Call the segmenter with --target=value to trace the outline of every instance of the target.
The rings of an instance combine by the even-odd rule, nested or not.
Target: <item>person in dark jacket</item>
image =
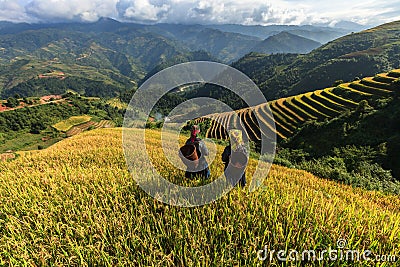
[[[185,177],[188,178],[201,177],[206,179],[210,177],[210,172],[207,161],[206,162],[205,156],[209,156],[209,152],[205,144],[198,136],[199,132],[200,134],[200,129],[198,125],[193,125],[191,128],[191,134],[190,138],[186,141],[185,145],[195,145],[197,154],[198,154],[199,160],[198,166],[197,169],[201,170],[196,172],[191,172],[187,170],[185,173]]]
[[[227,172],[227,169],[231,161],[231,157],[232,153],[237,152],[243,153],[248,159],[248,152],[246,147],[243,141],[242,135],[242,131],[240,130],[231,130],[229,133],[230,141],[230,145],[226,146],[222,154],[222,161],[223,161],[225,165],[224,172],[225,170],[225,175],[228,181],[229,182],[234,186],[236,182],[234,176]],[[243,187],[246,185],[246,179],[245,170],[243,170],[243,173],[239,180],[237,184]]]

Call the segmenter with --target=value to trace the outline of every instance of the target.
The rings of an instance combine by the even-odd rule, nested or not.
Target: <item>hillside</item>
[[[367,104],[359,107],[356,111],[344,114],[337,118],[324,122],[316,123],[311,123],[303,127],[298,134],[287,140],[281,146],[292,149],[301,150],[313,157],[339,156],[338,148],[346,148],[363,147],[364,151],[360,150],[361,154],[354,149],[351,153],[359,156],[357,162],[361,162],[365,160],[371,162],[375,162],[382,166],[385,170],[391,170],[391,175],[399,180],[400,174],[400,167],[398,163],[400,156],[399,142],[400,140],[400,98],[396,97],[385,101],[381,101],[378,107],[374,107]]]
[[[244,57],[233,65],[246,74],[256,82],[268,99],[275,99],[286,96],[294,95],[319,89],[331,86],[336,80],[352,81],[357,77],[361,78],[374,75],[376,73],[388,71],[400,67],[400,51],[399,47],[400,25],[400,21],[385,24],[362,32],[351,34],[328,43],[306,55],[299,56],[290,63],[285,63],[275,66],[275,72],[269,72],[260,66],[259,73],[255,72],[252,66],[262,60],[259,56],[255,58],[252,54]],[[268,60],[269,55],[265,55],[265,61]],[[267,64],[266,68],[270,68]]]
[[[193,61],[212,61],[217,62],[217,60],[210,55],[210,54],[203,51],[193,51],[195,52],[191,52],[184,54],[179,55],[167,60],[167,59],[153,68],[153,69],[148,72],[144,78],[140,81],[139,85],[142,85],[141,84],[152,76],[166,68],[171,67],[178,64]]]
[[[270,128],[274,127],[278,138],[283,139],[293,136],[300,127],[307,121],[332,119],[347,111],[356,109],[362,100],[374,101],[381,98],[383,99],[391,96],[398,91],[399,86],[400,70],[399,69],[384,73],[378,74],[373,77],[368,77],[349,83],[343,83],[336,86],[314,91],[285,98],[277,99],[261,105],[235,111],[242,117],[245,126],[250,134],[249,138],[254,141],[260,140],[262,135],[267,135],[267,133],[260,133],[257,120],[269,124],[273,123],[266,113],[269,108],[272,112],[275,126],[270,125]],[[211,138],[225,138],[227,133],[223,130],[229,122],[220,123],[226,117],[231,113],[227,113],[222,116],[219,114],[212,114],[208,117],[212,119],[220,116],[220,120],[214,120],[206,135]]]
[[[269,54],[278,53],[293,53],[304,54],[309,52],[318,47],[322,45],[318,42],[286,32],[282,32],[280,33],[269,37],[251,49],[253,53],[254,52]]]
[[[291,30],[286,31],[291,34],[306,38],[317,42],[323,44],[327,43],[343,36],[349,33],[350,32],[344,32],[341,34],[333,30],[329,31],[330,30],[311,31],[300,29],[295,29]]]
[[[229,63],[237,60],[247,53],[251,52],[255,43],[260,43],[262,39],[252,36],[238,33],[226,32],[220,30],[208,28],[206,26],[196,25],[181,25],[159,24],[160,25],[148,26],[145,29],[150,32],[155,32],[161,35],[181,42],[192,51],[201,50],[208,52],[213,57],[222,62]]]
[[[171,57],[181,53],[182,47],[164,38],[149,35],[134,31],[121,36],[110,34],[85,33],[76,31],[52,29],[42,29],[10,35],[0,35],[0,45],[3,51],[0,63],[0,91],[3,97],[12,96],[16,93],[26,96],[38,96],[44,93],[49,94],[65,93],[54,90],[61,90],[65,87],[79,91],[93,90],[86,95],[99,95],[114,96],[124,90],[133,86],[132,81],[139,81],[146,72],[146,68],[151,68],[162,61],[162,57]],[[64,72],[65,80],[54,77],[43,79],[40,75],[54,71]],[[81,84],[79,88],[67,84],[68,81]],[[42,87],[42,92],[35,92],[35,83]],[[108,87],[109,93],[103,93],[100,87]],[[51,83],[58,83],[54,87]],[[91,82],[95,86],[89,86]],[[29,89],[20,89],[25,87]]]
[[[287,166],[307,170],[319,176],[368,189],[380,190],[391,193],[400,194],[400,170],[398,165],[399,115],[400,70],[393,70],[388,73],[383,73],[352,82],[276,100],[250,108],[241,109],[235,111],[245,128],[249,138],[258,146],[263,138],[269,139],[275,133],[278,142],[277,155],[274,162]],[[239,121],[233,112],[211,114],[194,121],[201,124],[207,119],[211,119],[210,126],[206,133],[207,138],[226,139],[227,135],[226,129],[227,125],[239,128]]]
[[[302,171],[273,166],[263,188],[251,194],[237,189],[210,205],[185,209],[161,204],[147,195],[140,189],[127,171],[121,145],[121,129],[101,129],[75,136],[40,152],[24,153],[16,160],[9,162],[0,162],[0,202],[2,235],[0,239],[0,261],[5,265],[15,264],[50,265],[58,264],[73,265],[150,265],[161,262],[164,266],[189,265],[200,263],[204,265],[258,265],[257,252],[266,246],[270,249],[322,250],[335,247],[339,239],[346,239],[348,249],[370,249],[375,254],[394,254],[400,249],[399,220],[400,198],[351,188],[321,179]],[[161,132],[148,131],[150,148],[162,155],[161,146],[157,145]],[[155,164],[168,176],[183,177],[183,173],[160,165],[160,161],[156,159]],[[222,171],[222,162],[212,163],[212,171],[214,175]],[[324,266],[338,266],[338,262],[326,261]],[[143,176],[143,160],[138,170]],[[249,173],[253,169],[255,161],[251,160]],[[274,256],[273,262],[279,264]]]
[[[13,100],[21,105],[10,109],[5,109],[0,112],[0,154],[5,153],[14,155],[14,152],[24,150],[34,150],[46,148],[63,139],[77,134],[90,129],[122,125],[124,110],[114,106],[101,99],[80,97],[71,93],[63,96],[49,96],[51,101],[44,101],[45,97],[41,99],[33,98],[16,99],[8,98],[6,105]],[[60,97],[60,99],[52,100],[54,97]],[[0,108],[3,108],[3,103],[1,103]]]

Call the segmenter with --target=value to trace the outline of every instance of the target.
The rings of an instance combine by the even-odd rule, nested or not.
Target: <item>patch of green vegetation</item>
[[[118,126],[122,126],[124,111],[109,105],[104,100],[86,99],[70,93],[65,96],[65,101],[60,103],[53,103],[23,108],[0,113],[0,153],[10,150],[14,151],[44,148],[65,137],[65,134],[59,132],[78,124],[84,123],[92,118],[96,121],[106,120],[113,121],[114,125]],[[61,127],[58,130],[52,127],[53,124]]]
[[[63,139],[64,138],[63,134],[59,133],[50,127],[36,134],[32,133],[29,131],[24,130],[13,133],[8,133],[3,140],[0,140],[0,153],[3,153],[7,151],[18,151],[35,150],[42,149],[46,148]]]
[[[396,96],[392,98],[375,100],[369,103],[365,100],[361,101],[357,109],[353,113],[349,111],[336,118],[327,121],[306,123],[296,135],[280,143],[275,163],[306,170],[318,176],[333,179],[348,184],[365,188],[400,194],[400,167],[397,162],[400,157],[399,143],[400,139],[400,98]]]
[[[112,97],[118,96],[122,89],[121,87],[117,87],[113,85],[103,81],[97,81],[85,78],[73,77],[68,77],[64,79],[52,78],[41,79],[39,78],[34,78],[26,81],[4,91],[2,96],[13,96],[16,94],[26,97],[38,96],[56,94],[63,94],[70,90],[89,96]]]

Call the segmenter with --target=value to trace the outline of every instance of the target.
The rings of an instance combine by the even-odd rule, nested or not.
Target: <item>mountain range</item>
[[[354,31],[358,31],[365,28],[361,25],[342,22],[334,27],[329,27],[326,25],[317,26],[305,25],[300,26],[290,25],[271,25],[267,26],[255,25],[237,25],[233,24],[217,25],[208,25],[206,26],[223,31],[237,33],[254,36],[259,38],[264,39],[277,34],[281,32],[288,32],[300,36],[322,43],[326,43],[349,33]]]
[[[304,54],[310,52],[315,49],[321,46],[321,43],[287,32],[281,32],[277,34],[269,37],[257,45],[251,50],[254,52],[265,53],[265,54],[288,53],[295,53]]]
[[[100,82],[109,87],[108,92],[97,95],[117,96],[122,91],[136,87],[144,77],[161,66],[169,65],[173,62],[179,62],[186,57],[193,59],[211,60],[227,63],[232,63],[251,52],[276,53],[306,53],[321,45],[315,39],[323,42],[345,34],[347,30],[323,27],[307,26],[253,26],[231,25],[193,25],[163,24],[147,25],[121,22],[108,18],[103,18],[93,23],[72,23],[38,24],[0,22],[0,93],[3,98],[17,94],[33,96],[45,93],[59,93],[53,85],[63,83],[52,79],[38,79],[45,74],[49,77],[48,73],[63,72],[65,80],[79,79],[88,83]],[[73,86],[73,90],[86,94],[93,91]],[[247,35],[240,32],[246,29],[250,30]],[[199,52],[203,55],[199,57],[192,55]],[[309,36],[310,40],[299,36]]]
[[[120,95],[127,90],[134,90],[149,75],[168,66],[190,60],[210,60],[228,63],[232,61],[232,66],[242,71],[256,82],[268,99],[273,99],[326,87],[340,79],[349,81],[357,77],[367,76],[399,67],[399,22],[390,23],[357,33],[352,33],[324,44],[302,37],[307,36],[321,41],[333,32],[339,36],[345,33],[345,29],[310,26],[284,26],[200,25],[160,24],[148,25],[120,22],[106,17],[94,23],[77,23],[35,24],[0,22],[0,93],[3,98],[18,94],[22,96],[38,96],[44,94],[62,93],[65,87],[87,95],[112,97]],[[64,73],[62,77],[53,73]],[[103,88],[101,92],[97,88]]]
[[[256,82],[268,99],[273,99],[307,92],[331,86],[339,80],[348,81],[368,76],[372,76],[379,72],[383,72],[400,67],[400,21],[396,21],[356,33],[352,33],[328,43],[304,55],[270,55],[250,53],[233,64],[233,66],[246,74]]]

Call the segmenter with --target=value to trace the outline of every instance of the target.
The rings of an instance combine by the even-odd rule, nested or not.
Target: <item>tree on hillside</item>
[[[40,134],[40,131],[44,130],[46,128],[45,124],[41,121],[36,121],[38,122],[32,123],[30,133],[35,134]]]
[[[7,103],[5,105],[10,108],[14,108],[18,106],[19,106],[19,102],[18,99],[17,99],[13,97],[9,97],[7,100]]]
[[[393,89],[394,89],[396,94],[399,95],[400,87],[400,78],[396,79],[395,81],[393,81],[391,85]]]

